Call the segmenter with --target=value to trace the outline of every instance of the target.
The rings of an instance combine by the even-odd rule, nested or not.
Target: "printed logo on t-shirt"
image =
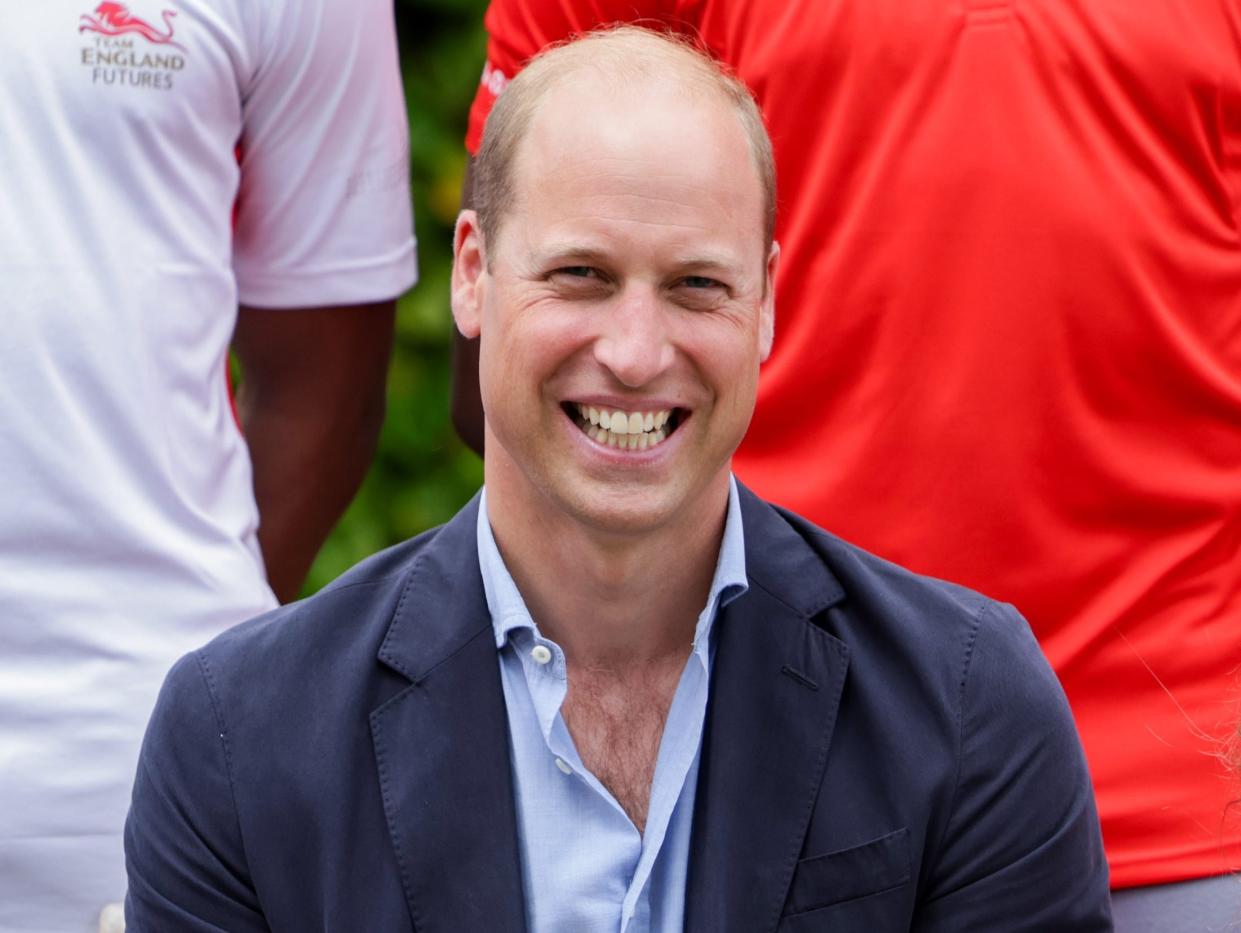
[[[114,2],[101,2],[92,13],[82,14],[79,21],[79,32],[93,41],[81,48],[81,64],[90,69],[92,83],[99,85],[141,87],[157,90],[171,90],[175,74],[183,70],[186,64],[185,47],[174,40],[173,20],[177,15],[174,10],[162,10],[163,29],[159,29],[148,21],[132,14],[126,5]]]
[[[509,80],[508,76],[489,61],[486,61],[480,80],[480,84],[487,88],[493,97],[498,97],[503,91]]]

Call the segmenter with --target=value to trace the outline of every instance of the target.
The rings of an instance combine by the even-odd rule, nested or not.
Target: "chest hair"
[[[660,744],[672,699],[686,660],[682,657],[672,662],[653,663],[625,670],[587,669],[577,672],[570,670],[562,714],[583,763],[612,794],[640,832],[644,832],[651,787]]]

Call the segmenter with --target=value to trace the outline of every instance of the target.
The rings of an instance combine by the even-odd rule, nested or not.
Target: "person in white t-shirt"
[[[0,430],[0,878],[0,932],[95,930],[103,907],[124,897],[121,835],[142,729],[169,663],[213,634],[295,595],[312,558],[366,471],[382,417],[395,297],[413,283],[416,273],[408,188],[408,141],[390,2],[383,0],[131,0],[127,3],[47,0],[0,6]],[[225,377],[230,342],[245,374],[234,411]]]

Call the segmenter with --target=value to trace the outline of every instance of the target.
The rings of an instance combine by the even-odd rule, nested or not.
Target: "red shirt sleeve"
[[[492,106],[508,81],[532,57],[547,45],[604,24],[623,22],[640,22],[657,25],[670,22],[672,0],[528,0],[492,0],[484,21],[489,36],[487,59],[470,114],[465,146],[473,156],[481,143],[483,126]]]

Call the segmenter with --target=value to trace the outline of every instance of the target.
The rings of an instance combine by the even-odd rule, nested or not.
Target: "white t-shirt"
[[[228,398],[224,369],[238,303],[275,308],[358,303],[393,298],[416,277],[407,181],[408,143],[390,0],[131,0],[125,5],[89,0],[0,3],[0,658],[0,931],[93,931],[101,907],[125,893],[121,833],[142,731],[164,673],[175,658],[227,627],[274,605],[261,565],[249,459]]]

